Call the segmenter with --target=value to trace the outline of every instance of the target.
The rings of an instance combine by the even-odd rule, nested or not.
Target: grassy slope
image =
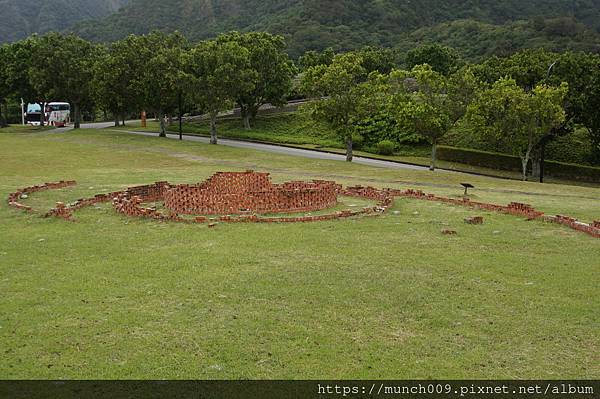
[[[300,113],[286,113],[258,117],[251,130],[246,130],[242,127],[239,118],[225,118],[218,123],[218,133],[220,137],[288,145],[301,148],[318,149],[341,154],[345,154],[344,145],[327,127],[311,121],[307,116]],[[425,166],[430,166],[430,154],[431,150],[429,146],[419,146],[406,145],[399,147],[393,156],[387,156],[376,154],[375,148],[368,151],[355,150],[355,155],[415,164]],[[474,173],[520,180],[522,173],[441,160],[437,160],[436,165],[440,168],[469,173]],[[197,122],[183,125],[183,132],[187,134],[196,134],[206,136],[210,134],[208,122]],[[158,122],[149,121],[146,128],[141,128],[139,123],[133,123],[109,130],[140,130],[152,132],[158,132]],[[546,176],[545,182],[550,183],[570,183],[567,181]],[[178,132],[178,125],[176,122],[167,129],[172,132]],[[597,184],[577,182],[579,184],[597,186]]]
[[[598,261],[600,241],[561,227],[484,212],[485,226],[466,226],[461,219],[474,213],[464,209],[410,200],[397,200],[392,212],[382,217],[310,224],[282,225],[219,225],[217,229],[123,218],[106,206],[78,211],[76,223],[41,218],[10,209],[4,201],[0,205],[0,290],[3,294],[0,310],[0,378],[555,378],[599,378]],[[345,183],[371,184],[384,187],[420,187],[439,194],[458,195],[462,175],[448,172],[394,171],[336,162],[297,158],[231,148],[94,131],[71,133],[0,133],[0,197],[21,186],[69,178],[80,181],[76,188],[35,194],[27,202],[46,208],[55,202],[163,179],[175,182],[197,182],[217,171],[255,169],[273,172],[274,180],[329,178]],[[572,214],[586,220],[598,218],[598,189],[469,177],[480,188],[474,192],[479,200],[494,202],[525,201],[547,212]],[[441,228],[457,228],[458,237],[441,236]]]

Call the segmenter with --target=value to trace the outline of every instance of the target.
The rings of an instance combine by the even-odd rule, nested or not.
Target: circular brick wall
[[[242,173],[218,173],[205,182],[197,185],[182,185],[171,187],[164,192],[164,204],[167,209],[178,214],[209,215],[237,214],[251,212],[259,214],[304,212],[320,210],[332,207],[337,204],[337,192],[341,187],[333,182],[324,181],[302,182],[292,182],[276,185],[271,182],[269,174],[252,172]]]

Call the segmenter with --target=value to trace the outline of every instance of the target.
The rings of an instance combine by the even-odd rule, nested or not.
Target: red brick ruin
[[[419,190],[379,189],[371,187],[356,186],[344,188],[332,181],[315,180],[311,182],[289,182],[278,185],[272,183],[269,173],[243,172],[219,172],[204,182],[193,185],[173,185],[167,182],[160,182],[78,200],[70,204],[59,203],[44,215],[73,220],[73,211],[96,204],[111,202],[116,211],[127,216],[192,223],[208,223],[209,227],[214,227],[216,222],[241,222],[278,223],[323,221],[368,214],[381,214],[389,208],[396,197],[401,197],[440,202],[476,209],[492,211],[524,217],[529,220],[540,220],[563,225],[600,239],[600,220],[588,224],[571,217],[561,215],[553,216],[546,215],[529,205],[513,202],[506,206],[473,201],[466,198],[460,199],[436,196]],[[306,213],[324,210],[336,206],[338,195],[375,200],[378,205],[355,210],[344,210],[328,214],[281,217],[269,217],[264,214]],[[61,181],[56,183],[47,183],[21,189],[9,195],[8,200],[9,206],[29,212],[35,212],[32,208],[18,202],[25,196],[42,190],[59,189],[75,185],[76,181]],[[163,202],[166,213],[143,204]],[[483,224],[481,216],[465,219],[468,224]],[[185,218],[179,215],[193,215],[193,218]]]

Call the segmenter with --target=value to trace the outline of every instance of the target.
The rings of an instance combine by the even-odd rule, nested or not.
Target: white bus
[[[63,127],[69,123],[70,123],[70,104],[65,102],[51,102],[46,105],[46,120],[49,125],[54,126]]]
[[[65,102],[51,102],[43,104],[45,110],[44,117],[45,123],[51,126],[63,127],[70,123],[70,104]],[[27,112],[25,113],[26,123],[35,126],[39,126],[41,117],[41,106],[36,103],[31,103],[27,105]]]

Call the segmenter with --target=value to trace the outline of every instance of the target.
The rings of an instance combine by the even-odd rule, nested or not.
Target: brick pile
[[[65,204],[61,202],[57,202],[56,207],[47,212],[45,216],[48,217],[52,217],[50,216],[61,218],[66,220],[73,221],[73,209],[69,208]]]
[[[205,182],[193,185],[181,185],[173,186],[166,182],[158,182],[151,186],[143,186],[131,188],[114,196],[113,205],[118,212],[133,217],[145,217],[163,220],[171,220],[190,223],[209,223],[214,225],[215,221],[227,223],[283,223],[323,221],[349,217],[365,214],[378,214],[385,211],[392,203],[393,197],[380,190],[369,188],[364,192],[359,188],[343,190],[341,185],[331,181],[315,180],[311,182],[293,181],[277,185],[272,183],[269,173],[246,172],[232,173],[221,172],[214,175]],[[307,215],[292,217],[261,217],[257,215],[268,213],[291,213],[312,212],[336,206],[338,195],[344,195],[371,198],[379,201],[379,205],[358,210],[346,210],[324,215]],[[164,205],[169,211],[169,215],[163,214],[152,208],[144,208],[141,203],[164,200]],[[197,216],[192,219],[179,217],[180,214],[195,215],[221,215],[217,218],[209,218],[205,216]]]
[[[476,217],[469,217],[464,219],[465,223],[475,225],[483,225],[484,221],[483,217],[479,216],[474,216]]]

